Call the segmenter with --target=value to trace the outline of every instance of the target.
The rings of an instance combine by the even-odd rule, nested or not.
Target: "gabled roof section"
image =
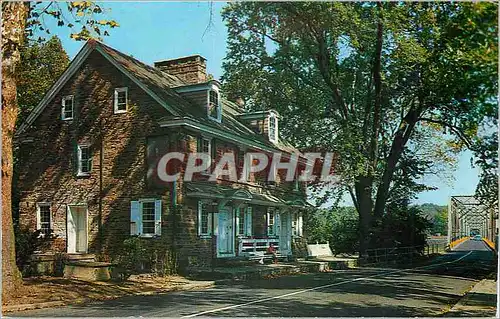
[[[60,77],[49,90],[37,106],[33,110],[24,122],[20,126],[15,135],[22,134],[36,119],[48,104],[67,82],[83,64],[90,54],[94,51],[101,53],[107,60],[146,92],[161,105],[173,115],[180,115],[183,113],[182,109],[188,110],[193,108],[193,105],[186,101],[178,94],[173,90],[169,86],[178,86],[184,84],[181,80],[174,76],[169,75],[160,71],[118,51],[96,40],[91,39],[85,44]]]
[[[96,40],[89,40],[81,49],[65,71],[49,90],[38,105],[34,109],[17,131],[16,135],[22,134],[36,119],[48,104],[66,83],[77,71],[93,51],[99,52],[107,60],[147,93],[168,111],[171,115],[158,119],[160,124],[175,121],[189,121],[196,124],[196,128],[201,130],[205,129],[216,132],[221,136],[230,136],[236,141],[250,146],[254,146],[271,151],[276,150],[300,154],[300,152],[290,144],[282,140],[278,143],[269,142],[264,136],[255,132],[240,120],[241,112],[240,108],[234,103],[222,97],[222,122],[211,121],[206,115],[206,109],[201,106],[193,104],[175,91],[180,87],[189,85],[177,77],[162,71],[110,47]]]

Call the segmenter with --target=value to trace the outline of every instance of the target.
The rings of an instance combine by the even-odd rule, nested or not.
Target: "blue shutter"
[[[133,235],[140,235],[142,232],[142,220],[141,207],[141,203],[138,201],[131,201],[130,230],[130,234]]]
[[[198,228],[198,234],[199,236],[202,235],[201,232],[201,218],[202,206],[202,202],[200,199],[198,202],[198,216],[197,220]]]
[[[252,236],[252,207],[247,207],[245,222],[245,230],[244,232],[246,236]]]
[[[161,234],[161,224],[162,206],[162,201],[160,200],[155,200],[155,235],[160,236]]]
[[[281,226],[280,213],[275,211],[274,224],[273,231],[275,236],[279,236],[281,235],[280,232]]]

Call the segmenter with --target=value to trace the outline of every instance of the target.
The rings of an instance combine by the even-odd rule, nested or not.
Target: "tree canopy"
[[[21,61],[18,71],[18,101],[20,112],[17,120],[20,124],[36,105],[37,105],[48,90],[64,71],[69,64],[69,57],[63,48],[60,39],[56,36],[54,36],[47,41],[40,43],[39,42],[25,41],[25,45],[21,46]]]
[[[402,162],[414,157],[413,164],[446,160],[466,147],[479,152],[484,139],[479,139],[477,134],[487,122],[496,124],[497,64],[498,47],[497,6],[492,3],[381,3],[368,2],[256,3],[247,2],[227,4],[222,14],[228,28],[228,50],[223,79],[225,90],[231,98],[242,98],[249,110],[275,108],[283,117],[280,134],[304,150],[312,149],[337,152],[339,159],[336,170],[340,178],[335,190],[349,192],[360,215],[361,237],[366,236],[371,222],[384,214],[392,189],[398,186],[396,175]],[[427,143],[430,153],[414,156]],[[438,135],[438,139],[428,138]]]

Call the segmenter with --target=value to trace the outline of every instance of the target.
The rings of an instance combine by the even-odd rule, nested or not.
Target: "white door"
[[[67,249],[68,253],[86,253],[88,248],[87,225],[87,206],[68,206],[67,219]]]
[[[280,224],[279,245],[280,253],[284,255],[289,255],[291,252],[291,222],[290,213],[288,212],[283,212],[281,213],[280,214]]]
[[[224,210],[218,212],[218,223],[217,246],[217,257],[227,257],[234,256],[234,224],[233,215],[230,211]]]

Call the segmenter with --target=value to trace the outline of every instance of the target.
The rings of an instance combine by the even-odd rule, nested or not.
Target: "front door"
[[[229,257],[234,256],[234,223],[233,214],[227,210],[223,210],[218,212],[218,223],[217,246],[217,257]]]
[[[68,206],[67,219],[67,253],[87,253],[88,244],[87,229],[87,207],[83,205]]]
[[[280,224],[279,245],[280,253],[284,255],[288,255],[291,254],[291,224],[290,213],[288,212],[284,212],[280,214]]]

